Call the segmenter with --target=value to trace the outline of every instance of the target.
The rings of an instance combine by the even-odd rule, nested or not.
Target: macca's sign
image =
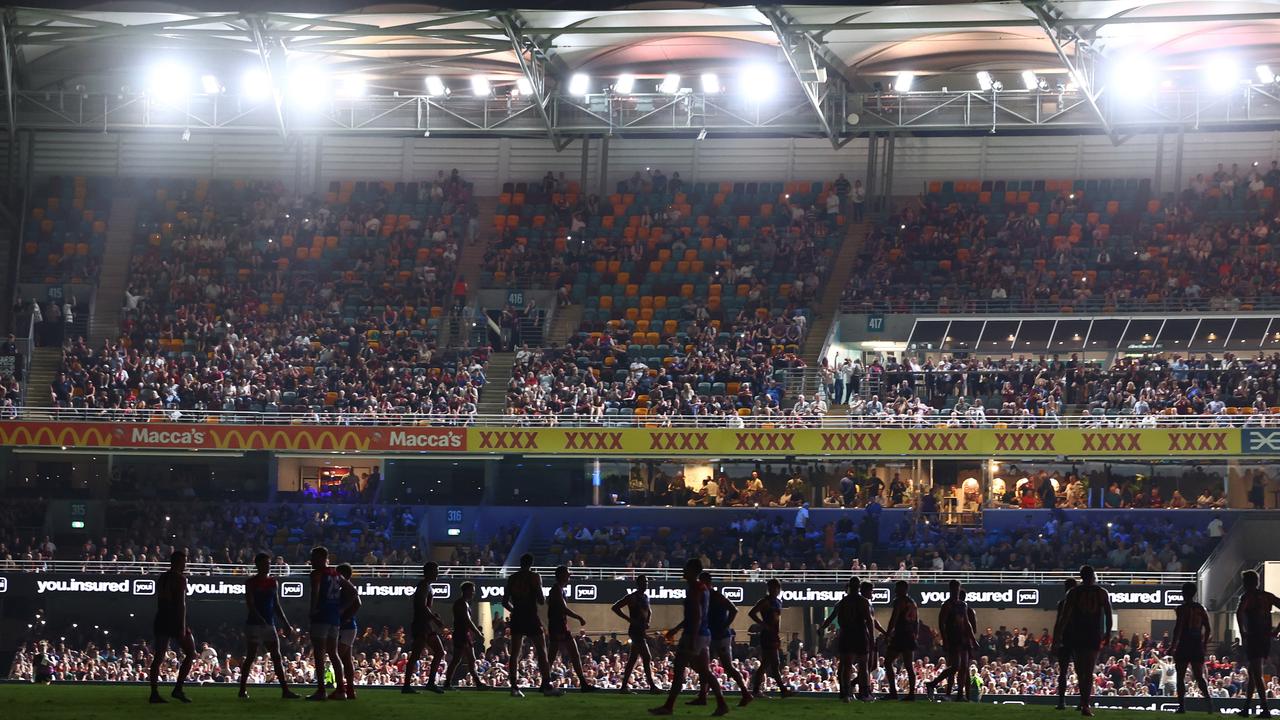
[[[329,425],[300,426],[288,425],[249,425],[142,422],[86,423],[0,422],[0,444],[17,447],[84,447],[195,450],[205,449],[236,450],[391,452],[433,452],[466,451],[468,444],[468,433],[465,428],[407,427],[399,428]]]

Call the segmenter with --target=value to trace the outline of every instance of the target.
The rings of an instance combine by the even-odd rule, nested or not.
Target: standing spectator
[[[851,192],[851,200],[853,208],[853,218],[854,222],[862,222],[864,215],[864,207],[866,196],[861,180],[855,180]]]

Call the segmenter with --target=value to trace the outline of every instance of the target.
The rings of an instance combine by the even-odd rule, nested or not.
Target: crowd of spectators
[[[118,633],[79,643],[62,639],[28,641],[20,645],[8,673],[9,680],[30,682],[48,680],[56,683],[145,681],[152,651],[146,641],[118,642],[111,638],[124,636]],[[965,674],[974,696],[1053,695],[1057,688],[1057,666],[1049,652],[1050,636],[1046,628],[1037,633],[1024,628],[1001,628],[982,631],[974,663]],[[1175,693],[1176,674],[1166,639],[1120,630],[1099,658],[1094,678],[1095,694],[1104,697],[1172,697]],[[400,686],[407,661],[405,628],[365,628],[355,642],[356,684],[362,686]],[[201,635],[189,682],[194,685],[232,685],[239,680],[242,644],[238,628],[222,627]],[[835,653],[828,636],[816,655],[794,638],[783,647],[782,679],[791,689],[811,693],[837,693]],[[616,633],[592,636],[581,630],[576,636],[587,680],[602,689],[619,689],[629,647]],[[1224,644],[1205,659],[1210,693],[1215,700],[1242,697],[1247,674],[1236,648]],[[506,687],[509,635],[502,629],[478,657],[477,670],[482,682],[491,687]],[[926,684],[946,667],[934,631],[922,622],[920,649],[915,659],[916,693],[926,695]],[[314,682],[308,650],[292,639],[282,643],[287,680],[300,687]],[[660,690],[669,686],[675,649],[656,636],[648,641],[655,651],[654,674]],[[903,668],[892,678],[878,660],[869,677],[876,692],[885,692],[891,678],[900,690],[908,684]],[[743,637],[735,650],[734,664],[747,677],[758,665],[755,649]],[[552,681],[564,688],[576,687],[578,679],[562,659],[551,667]],[[276,683],[270,662],[258,662],[250,676],[251,683]],[[178,667],[177,655],[170,649],[161,668],[161,682],[172,682]],[[531,652],[521,661],[521,675],[530,683],[540,680]],[[718,661],[712,668],[726,689],[737,690]],[[1268,693],[1280,692],[1280,680],[1273,676],[1268,680]],[[1074,673],[1069,676],[1068,694],[1078,694]],[[461,677],[457,686],[471,687],[471,678]],[[763,687],[770,692],[778,689],[770,678]],[[1198,690],[1188,683],[1189,697],[1199,697]]]
[[[1050,310],[1086,304],[1129,309],[1172,304],[1202,310],[1238,310],[1276,301],[1280,281],[1270,239],[1280,228],[1275,192],[1280,185],[1280,164],[1272,160],[1269,169],[1218,166],[1213,173],[1196,175],[1182,192],[1153,200],[1145,183],[1124,190],[1119,182],[1112,193],[1100,186],[1091,193],[1082,192],[1080,183],[1048,194],[1045,202],[1017,198],[999,205],[1000,190],[971,195],[930,192],[873,229],[865,243],[859,271],[854,272],[844,293],[845,306],[866,311],[1029,307]]]
[[[17,561],[34,561],[51,560],[56,549],[56,545],[43,531],[48,504],[46,500],[37,498],[8,498],[0,506],[0,568],[6,567]]]
[[[458,245],[474,228],[470,185],[455,173],[432,182],[393,185],[370,184],[322,196],[291,196],[275,183],[172,183],[153,188],[158,201],[144,213],[131,264],[120,338],[92,348],[79,338],[66,343],[63,367],[49,389],[55,406],[85,408],[308,412],[356,421],[391,413],[408,413],[465,423],[474,413],[488,350],[443,349],[437,335],[439,319],[452,302]]]
[[[458,567],[464,566],[485,567],[501,566],[505,564],[522,526],[515,524],[501,528],[493,533],[487,541],[470,544],[455,545],[450,552],[448,565]]]
[[[1221,537],[1222,526],[1219,521],[1216,534],[1211,528],[1187,528],[1164,518],[1084,519],[1077,515],[1069,519],[1052,518],[1040,525],[1008,531],[994,529],[974,530],[949,527],[936,523],[909,523],[888,543],[898,557],[896,569],[931,571],[1006,570],[1046,570],[1090,564],[1101,570],[1148,572],[1189,572],[1197,570]]]
[[[60,558],[102,562],[92,568],[106,573],[114,566],[123,572],[139,563],[165,561],[174,549],[185,549],[190,562],[234,564],[250,567],[257,552],[271,552],[277,564],[301,565],[307,561],[311,547],[323,543],[339,561],[360,565],[412,565],[424,559],[416,534],[417,516],[411,508],[395,506],[326,506],[316,509],[293,503],[258,504],[238,503],[205,504],[190,502],[113,502],[108,506],[106,535],[88,538],[71,554],[59,554]]]
[[[653,349],[654,357],[645,357],[643,348],[631,343],[632,333],[625,321],[608,330],[580,337],[563,347],[537,352],[526,347],[518,350],[508,389],[507,413],[538,423],[606,421],[617,415],[640,415],[659,425],[668,424],[673,415],[703,418],[710,424],[741,423],[740,417],[767,418],[788,415],[814,419],[826,414],[825,400],[787,397],[783,380],[786,371],[805,367],[797,352],[807,324],[804,313],[776,316],[745,310],[727,324],[714,323],[703,313],[686,322],[681,330]]]

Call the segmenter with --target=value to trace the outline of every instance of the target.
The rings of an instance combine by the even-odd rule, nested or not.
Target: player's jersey
[[[949,647],[966,647],[970,644],[969,609],[965,600],[949,599],[942,604],[939,621],[943,644]]]
[[[470,634],[470,609],[469,605],[465,599],[460,598],[453,604],[453,632],[452,637],[455,644],[469,643],[473,640]]]
[[[649,629],[652,613],[650,600],[645,592],[637,592],[632,594],[629,604],[629,622],[628,631],[629,635],[643,634]]]
[[[707,619],[711,637],[715,639],[723,639],[734,634],[729,622],[732,606],[727,599],[712,597],[708,607]]]
[[[1244,616],[1246,627],[1242,627],[1241,631],[1247,634],[1270,635],[1272,628],[1271,610],[1278,600],[1275,595],[1260,589],[1245,590],[1240,597],[1239,609]]]
[[[568,626],[567,603],[564,597],[565,586],[556,583],[552,588],[547,600],[548,626],[549,631],[567,632]]]
[[[277,595],[277,580],[269,576],[255,576],[246,581],[247,592],[255,612],[248,613],[246,624],[251,625],[267,625],[274,626],[276,621]]]
[[[913,640],[917,637],[919,629],[918,607],[914,600],[909,597],[894,599],[891,623],[894,629],[894,637]]]
[[[163,628],[178,632],[185,628],[178,627],[183,623],[184,608],[187,586],[185,576],[172,570],[167,570],[158,575],[156,583],[157,611],[154,625],[158,628]]]
[[[865,617],[863,604],[864,599],[859,596],[847,595],[836,605],[836,617],[839,631],[843,633],[864,632]]]
[[[1175,608],[1175,625],[1178,629],[1179,636],[1174,639],[1178,647],[1186,649],[1199,648],[1203,646],[1204,639],[1203,635],[1204,625],[1204,619],[1208,617],[1205,609],[1200,603],[1193,601],[1187,601]]]
[[[313,595],[313,601],[311,619],[313,623],[337,626],[341,624],[342,586],[342,579],[336,569],[331,567],[327,567],[321,570],[311,571],[311,583]]]
[[[700,635],[709,637],[711,633],[709,620],[710,590],[703,582],[695,581],[688,586],[683,606],[684,634],[689,635]],[[696,627],[694,626],[695,612],[699,615],[700,619]]]
[[[780,598],[768,597],[762,614],[763,624],[761,631],[762,643],[776,645],[780,643],[780,622],[782,611],[782,603]]]
[[[1072,646],[1077,647],[1085,646],[1094,647],[1100,642],[1108,620],[1109,595],[1105,589],[1096,585],[1080,585],[1070,591],[1064,601],[1065,606],[1071,609],[1065,633],[1071,640]]]

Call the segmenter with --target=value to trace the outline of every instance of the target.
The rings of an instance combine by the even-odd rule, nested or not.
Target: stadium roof
[[[496,83],[525,75],[517,48],[532,49],[525,62],[545,61],[552,85],[574,71],[607,78],[623,72],[655,77],[667,73],[729,72],[748,62],[787,63],[780,45],[788,39],[813,51],[819,65],[861,91],[899,71],[915,72],[923,84],[955,74],[972,75],[976,70],[1064,72],[1061,48],[1071,60],[1091,50],[1101,57],[1144,55],[1166,67],[1199,68],[1210,52],[1230,47],[1247,67],[1280,59],[1280,2],[1223,0],[1212,2],[1131,2],[1127,1],[866,3],[856,6],[821,3],[773,6],[670,2],[623,4],[591,2],[525,2],[519,10],[470,10],[406,4],[365,4],[335,0],[219,3],[198,0],[164,3],[145,1],[96,3],[52,2],[37,8],[9,8],[6,26],[9,44],[16,50],[15,82],[23,90],[116,84],[161,58],[179,53],[184,63],[225,72],[254,59],[263,47],[280,47],[289,58],[367,74],[372,87],[421,87],[424,75],[490,74]]]

